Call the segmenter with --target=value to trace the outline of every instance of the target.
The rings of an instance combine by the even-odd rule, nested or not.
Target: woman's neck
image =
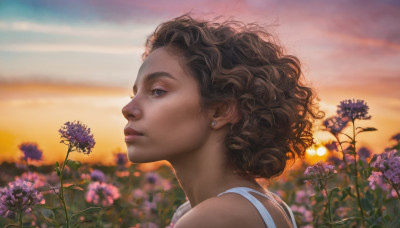
[[[223,145],[221,145],[223,141],[217,141],[205,144],[199,151],[188,153],[172,161],[170,161],[175,170],[175,173],[184,191],[190,202],[192,207],[194,207],[210,197],[215,197],[220,193],[229,189],[230,188],[240,186],[247,186],[259,190],[263,189],[254,180],[245,178],[237,174],[232,167],[227,164],[226,152]]]

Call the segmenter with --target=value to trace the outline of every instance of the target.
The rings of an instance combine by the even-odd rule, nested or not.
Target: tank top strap
[[[286,209],[286,210],[289,214],[290,219],[294,228],[298,228],[297,227],[294,215],[290,207],[282,200],[282,203]],[[268,191],[268,192],[276,197],[280,198],[279,196],[272,192]],[[278,205],[280,205],[279,202]]]
[[[242,188],[246,188],[249,191],[260,195],[265,197],[272,201],[284,211],[287,217],[291,222],[294,228],[298,228],[297,227],[295,220],[294,215],[292,211],[288,205],[283,201],[282,200],[279,204],[275,198],[275,197],[280,198],[279,196],[272,192],[267,190],[267,193],[271,195],[269,195],[265,194],[250,188],[244,187]],[[283,205],[285,208],[285,209],[281,206]]]
[[[219,196],[226,193],[234,193],[238,194],[242,196],[252,203],[256,208],[261,216],[265,224],[268,228],[276,228],[276,226],[271,216],[264,206],[262,205],[260,201],[259,201],[252,195],[247,191],[247,188],[243,187],[237,187],[228,190],[218,195]]]
[[[279,196],[278,196],[272,192],[268,191],[266,192],[269,194],[265,194],[250,188],[246,187],[235,187],[217,195],[219,196],[225,193],[236,193],[243,196],[244,197],[248,200],[255,206],[262,217],[264,221],[268,228],[275,227],[277,227],[276,226],[270,214],[261,202],[251,194],[249,192],[255,193],[264,197],[270,200],[280,207],[285,214],[291,222],[293,227],[293,228],[297,228],[296,222],[295,221],[294,216],[290,208],[286,203],[282,201],[282,203],[285,208],[284,210],[280,203],[279,204],[275,198],[275,197],[279,198]]]

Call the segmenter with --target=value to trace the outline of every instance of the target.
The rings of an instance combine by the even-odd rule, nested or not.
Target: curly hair
[[[241,176],[253,178],[269,178],[280,175],[284,171],[287,161],[297,156],[302,157],[306,149],[313,144],[312,127],[313,119],[319,119],[323,117],[323,113],[317,111],[314,101],[315,96],[312,89],[302,84],[301,79],[302,75],[300,62],[295,56],[285,55],[282,48],[273,41],[273,37],[257,24],[246,24],[231,20],[218,23],[214,22],[197,20],[188,15],[184,15],[159,25],[151,36],[147,39],[145,52],[142,56],[144,60],[155,49],[163,47],[171,47],[179,52],[198,82],[202,102],[205,106],[218,103],[235,104],[238,121],[231,124],[230,129],[225,139],[229,162]]]

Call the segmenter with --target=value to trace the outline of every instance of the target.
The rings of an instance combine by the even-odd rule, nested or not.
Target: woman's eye
[[[154,89],[151,91],[152,95],[156,96],[160,96],[166,93],[166,91],[159,89]]]

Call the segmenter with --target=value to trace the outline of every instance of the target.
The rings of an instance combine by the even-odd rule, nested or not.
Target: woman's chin
[[[157,161],[156,159],[153,159],[148,156],[144,156],[143,154],[140,154],[136,152],[135,153],[131,152],[128,149],[128,159],[130,162],[139,164],[142,163],[147,163]]]

